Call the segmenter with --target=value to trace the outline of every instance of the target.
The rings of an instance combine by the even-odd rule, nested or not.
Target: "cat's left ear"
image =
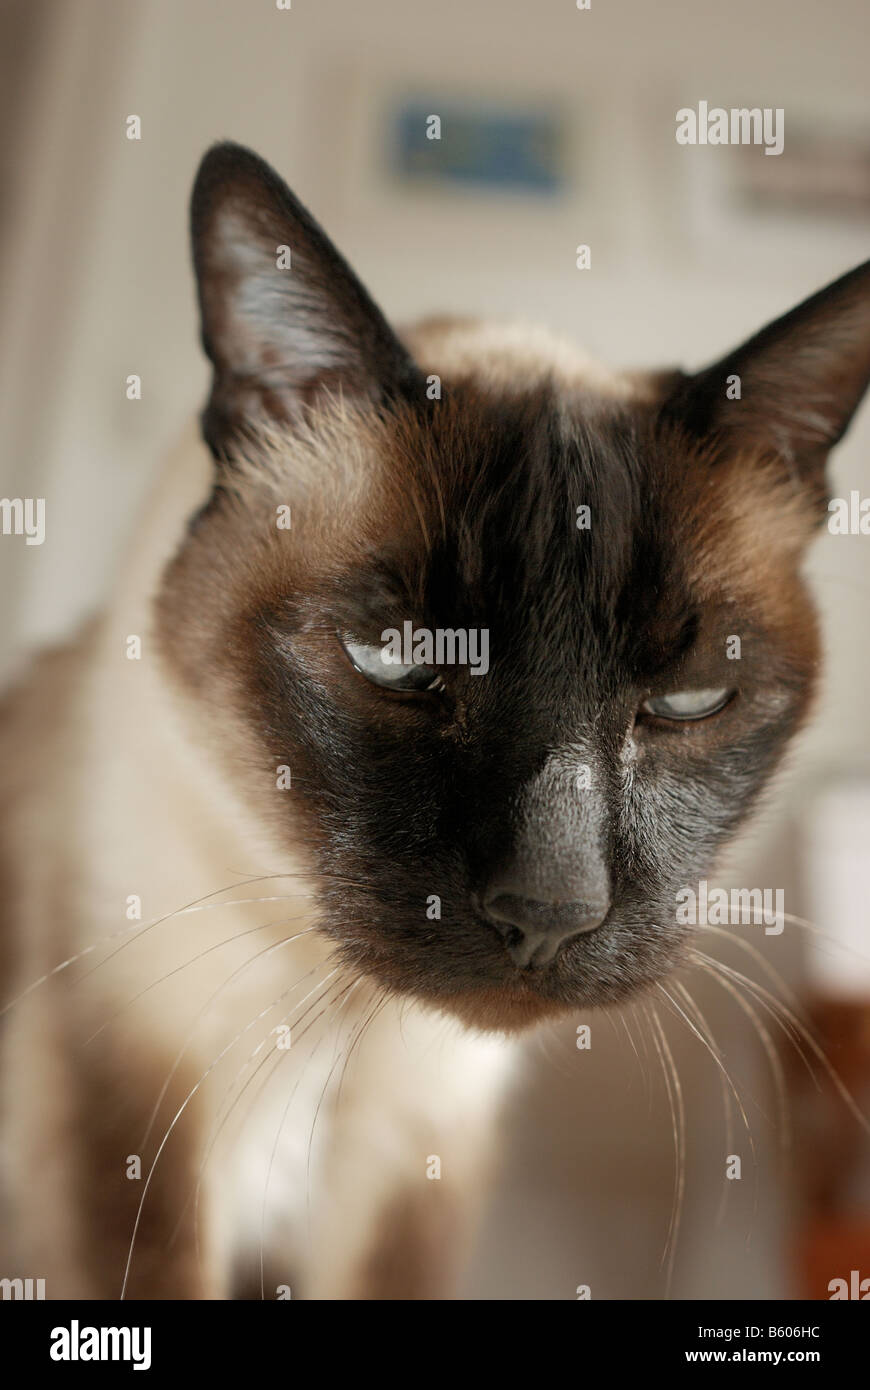
[[[233,438],[264,419],[286,423],[324,389],[347,397],[379,400],[416,386],[418,369],[372,300],[321,228],[271,168],[251,151],[229,142],[212,148],[202,160],[195,182],[191,206],[192,247],[200,302],[203,346],[214,366],[213,388],[203,419],[203,432],[215,455],[222,456]]]
[[[768,326],[716,364],[693,376],[684,377],[665,403],[665,414],[678,420],[692,434],[726,447],[773,452],[784,460],[794,478],[822,494],[826,456],[844,434],[870,380],[870,260],[823,289]]]

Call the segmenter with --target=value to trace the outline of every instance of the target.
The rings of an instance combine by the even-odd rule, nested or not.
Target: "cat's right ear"
[[[225,457],[233,441],[263,420],[287,424],[322,391],[357,399],[379,400],[418,388],[419,370],[363,287],[328,238],[271,167],[244,147],[225,142],[212,148],[203,159],[195,181],[191,207],[192,244],[200,307],[203,346],[214,367],[212,391],[202,418],[205,439],[217,457]]]

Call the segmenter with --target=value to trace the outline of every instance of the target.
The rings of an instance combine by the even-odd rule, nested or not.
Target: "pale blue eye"
[[[439,690],[442,685],[441,677],[434,667],[420,664],[405,665],[386,660],[385,648],[379,645],[361,643],[349,637],[338,634],[341,645],[352,665],[372,683],[386,689],[411,693]]]
[[[648,699],[642,706],[643,710],[660,718],[678,721],[687,721],[703,719],[720,711],[728,703],[732,692],[725,688],[681,691]]]

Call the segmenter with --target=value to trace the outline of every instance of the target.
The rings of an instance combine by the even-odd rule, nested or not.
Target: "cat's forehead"
[[[582,667],[593,689],[592,661],[611,674],[650,669],[660,651],[673,652],[684,640],[692,612],[678,536],[666,522],[668,453],[655,457],[647,410],[635,416],[626,404],[543,374],[530,386],[515,378],[497,387],[472,375],[442,380],[441,399],[414,401],[361,423],[357,433],[368,437],[369,484],[356,496],[350,492],[311,534],[315,589],[347,629],[368,641],[408,620],[435,629],[487,629],[496,655],[510,651],[520,665],[553,665],[575,681]]]
[[[524,324],[500,324],[447,318],[428,320],[405,332],[427,378],[427,408],[413,411],[409,423],[416,440],[406,441],[400,468],[417,475],[435,472],[460,509],[465,535],[495,541],[493,518],[497,516],[507,535],[525,535],[532,549],[549,530],[551,541],[563,544],[600,522],[618,553],[641,515],[645,473],[655,476],[650,423],[661,395],[661,378],[655,374],[620,372],[603,367],[564,338]],[[421,460],[422,468],[414,469],[409,456]],[[673,463],[662,456],[661,468]]]
[[[669,492],[667,479],[680,469],[674,454],[655,439],[649,407],[626,396],[616,399],[543,373],[531,385],[516,375],[496,386],[471,373],[464,377],[444,379],[441,399],[411,406],[396,420],[379,466],[391,482],[380,495],[395,499],[376,526],[386,541],[402,535],[407,565],[431,564],[443,588],[474,591],[491,600],[497,592],[532,586],[556,599],[565,582],[588,581],[601,594],[608,585],[615,593],[641,554],[651,571],[660,567],[663,554],[677,545],[673,528],[664,524]]]
[[[557,338],[440,319],[409,333],[426,374],[427,392],[381,406],[331,397],[289,433],[278,429],[240,468],[240,479],[269,506],[269,497],[293,504],[293,538],[269,576],[286,588],[336,586],[354,594],[375,623],[378,610],[451,624],[491,621],[516,626],[539,608],[572,615],[575,627],[592,632],[616,625],[666,637],[682,630],[688,612],[724,594],[775,607],[780,544],[751,553],[757,528],[746,520],[775,513],[779,542],[787,536],[781,492],[769,486],[763,468],[714,466],[659,419],[657,377],[606,372]],[[795,516],[794,534],[803,536],[807,518]]]

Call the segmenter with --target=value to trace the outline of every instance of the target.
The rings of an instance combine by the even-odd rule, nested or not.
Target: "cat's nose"
[[[515,894],[497,891],[487,896],[483,904],[486,915],[499,931],[514,962],[522,969],[542,967],[552,961],[567,940],[597,928],[606,917],[609,905],[602,902],[570,901],[544,901]]]

